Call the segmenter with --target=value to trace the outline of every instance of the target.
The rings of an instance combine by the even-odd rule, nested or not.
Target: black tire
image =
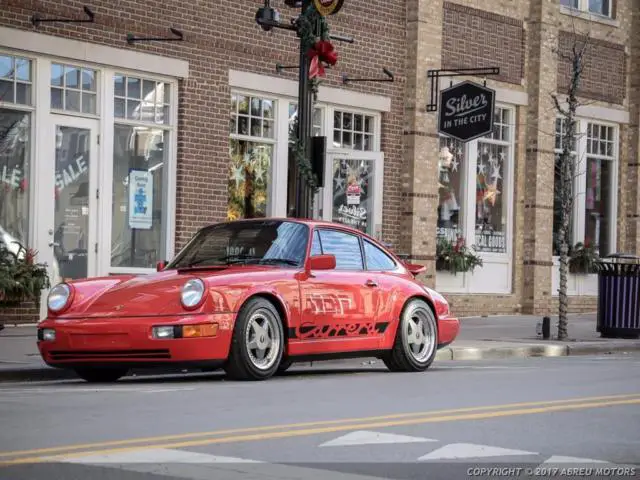
[[[283,357],[283,358],[280,363],[276,373],[278,374],[282,374],[284,373],[292,366],[294,362],[292,360]]]
[[[438,337],[438,333],[437,322],[433,311],[425,301],[420,299],[411,299],[404,307],[399,320],[394,343],[392,350],[385,355],[382,359],[389,370],[393,372],[418,372],[425,371],[434,361],[437,353]],[[423,354],[418,356],[413,353],[409,345],[409,337],[407,329],[412,327],[407,323],[417,316],[426,324],[430,335],[428,338],[423,335],[424,331],[420,333],[419,337],[423,337],[428,344],[427,349]]]
[[[106,368],[90,367],[74,369],[77,375],[84,380],[90,383],[110,383],[115,382],[128,373],[128,369],[124,368],[115,368],[108,367]]]
[[[277,372],[283,356],[285,339],[282,319],[277,310],[271,302],[261,297],[255,297],[246,302],[241,309],[235,322],[229,357],[226,363],[223,367],[228,377],[237,380],[265,380],[271,377]],[[273,358],[269,359],[270,364],[260,368],[253,359],[246,338],[248,332],[252,324],[251,319],[261,317],[270,324],[272,340],[277,336],[278,342],[273,348]]]

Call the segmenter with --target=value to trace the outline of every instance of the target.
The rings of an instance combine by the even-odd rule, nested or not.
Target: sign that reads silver
[[[440,95],[440,107],[438,127],[439,132],[465,142],[491,133],[493,129],[495,102],[495,91],[477,83],[469,81],[464,81],[442,91]]]

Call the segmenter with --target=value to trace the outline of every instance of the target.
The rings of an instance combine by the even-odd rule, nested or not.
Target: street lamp
[[[268,31],[272,30],[275,25],[279,23],[280,19],[280,15],[278,11],[271,7],[270,0],[265,0],[264,6],[259,8],[256,13],[256,23],[258,23],[264,31]]]

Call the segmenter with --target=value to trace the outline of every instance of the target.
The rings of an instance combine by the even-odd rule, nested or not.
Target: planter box
[[[40,311],[39,302],[35,302],[31,299],[26,301],[8,301],[0,302],[0,324],[31,324],[29,323],[37,324],[40,318]]]

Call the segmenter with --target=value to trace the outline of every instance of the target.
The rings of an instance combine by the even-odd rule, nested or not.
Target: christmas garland
[[[325,74],[324,64],[333,65],[337,62],[337,55],[329,39],[329,28],[326,18],[322,17],[312,3],[297,20],[299,33],[303,49],[311,59],[309,75],[309,87],[313,96],[312,111],[317,101],[320,79]],[[296,162],[300,173],[314,195],[318,191],[319,183],[300,137],[298,115],[290,128],[289,142],[290,150]],[[319,25],[319,38],[315,34],[315,25]]]

